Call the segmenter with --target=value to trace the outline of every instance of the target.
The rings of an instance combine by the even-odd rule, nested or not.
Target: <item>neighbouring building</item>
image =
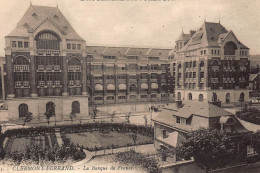
[[[207,102],[211,100],[212,93],[216,93],[216,99],[222,102],[222,104],[227,104],[248,101],[249,97],[249,81],[250,61],[248,60],[249,56],[249,48],[240,42],[232,31],[229,31],[219,23],[204,22],[202,26],[196,31],[191,31],[190,34],[186,34],[182,33],[176,41],[176,46],[174,50],[172,50],[170,56],[173,56],[171,62],[175,67],[175,96],[177,100],[194,100]]]
[[[248,132],[235,117],[233,114],[217,106],[218,102],[204,102],[185,100],[183,101],[176,101],[176,103],[172,103],[165,107],[160,114],[153,118],[154,124],[154,144],[156,149],[159,150],[165,148],[175,148],[183,142],[186,138],[188,132],[194,130],[201,128],[212,128],[225,131],[226,132],[235,133]],[[162,157],[162,161],[175,162],[175,158],[167,157]]]
[[[84,116],[88,116],[87,76],[86,50],[86,42],[77,33],[66,19],[58,8],[54,7],[47,7],[30,5],[26,12],[13,31],[5,37],[6,43],[5,54],[6,62],[6,78],[5,85],[7,97],[6,103],[8,107],[9,119],[15,119],[26,116],[28,111],[33,113],[33,116],[41,117],[48,111],[56,115],[57,118],[67,116],[72,112]]]
[[[61,12],[58,7],[30,6],[13,31],[5,37],[6,42],[5,55],[5,62],[1,63],[1,75],[5,63],[5,79],[2,86],[2,94],[8,108],[10,119],[16,119],[25,116],[28,112],[32,112],[34,116],[42,117],[46,111],[50,111],[58,117],[62,118],[67,117],[71,112],[79,115],[83,117],[88,115],[88,104],[97,105],[124,103],[169,102],[174,100],[174,79],[171,74],[173,69],[169,63],[168,59],[171,49],[147,48],[123,47],[86,46],[86,41],[81,38]]]

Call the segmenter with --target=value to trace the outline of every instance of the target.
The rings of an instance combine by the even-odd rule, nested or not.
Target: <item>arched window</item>
[[[212,61],[212,66],[218,66],[219,65],[219,61],[215,59],[215,60]]]
[[[74,101],[73,103],[72,101],[72,113],[80,113],[80,103],[78,101]]]
[[[177,100],[181,100],[181,93],[179,91],[177,94]]]
[[[55,116],[55,104],[52,102],[48,102],[46,105],[46,113],[50,114],[51,116]]]
[[[167,85],[163,84],[162,85],[161,87],[164,92],[167,92],[168,90],[168,89]]]
[[[200,67],[204,67],[204,61],[201,61],[200,63]]]
[[[192,94],[190,92],[188,95],[188,99],[191,100],[192,100]]]
[[[114,100],[114,96],[109,96],[108,95],[107,100]]]
[[[224,55],[235,55],[235,51],[237,48],[236,44],[234,42],[230,41],[226,43],[224,47]]]
[[[230,103],[230,93],[227,93],[226,96],[226,103]]]
[[[135,84],[131,84],[130,87],[130,92],[135,92],[136,90],[136,85]]]
[[[203,102],[204,96],[203,98],[203,94],[200,94],[199,97],[199,101],[202,102]]]
[[[245,94],[243,93],[240,94],[240,99],[239,100],[240,102],[244,102],[244,100]]]
[[[17,65],[29,65],[29,61],[24,57],[23,56],[19,56],[14,59],[14,63],[12,64]]]
[[[59,50],[60,48],[60,43],[61,39],[60,38],[55,32],[49,31],[44,31],[46,32],[41,32],[37,34],[35,38],[36,42],[36,48],[38,49],[42,49]]]
[[[23,103],[24,104],[20,104],[18,108],[19,110],[19,118],[26,117],[26,116],[28,113],[28,105]]]
[[[79,59],[75,57],[73,57],[69,59],[68,64],[69,65],[81,65],[81,63]]]

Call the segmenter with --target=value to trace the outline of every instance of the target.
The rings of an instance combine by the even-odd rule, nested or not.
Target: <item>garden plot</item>
[[[82,146],[85,148],[93,149],[93,148],[97,147],[101,149],[103,148],[104,149],[110,147],[122,147],[127,146],[134,145],[133,136],[136,133],[131,132],[125,133],[115,132],[117,131],[105,132],[94,131],[92,132],[86,132],[76,133],[66,134],[65,136],[72,142],[77,145]],[[137,136],[136,144],[143,144],[152,143],[153,141],[152,137],[145,136],[140,134],[136,134]]]

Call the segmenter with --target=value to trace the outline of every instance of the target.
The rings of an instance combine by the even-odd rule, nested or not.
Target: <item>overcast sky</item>
[[[239,40],[250,48],[251,54],[260,54],[260,0],[185,0],[159,1],[155,2],[140,0],[136,1],[112,2],[72,0],[31,0],[33,5],[56,6],[57,2],[59,8],[74,28],[86,42],[89,45],[122,46],[152,47],[173,48],[176,40],[182,29],[186,34],[191,29],[197,29],[202,25],[204,20],[211,22],[218,22],[220,17],[221,24],[229,30],[233,30]],[[0,21],[1,25],[0,34],[0,56],[4,56],[5,41],[4,37],[12,31],[30,5],[30,0],[0,0]]]

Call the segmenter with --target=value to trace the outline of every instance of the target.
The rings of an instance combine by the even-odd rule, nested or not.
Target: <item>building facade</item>
[[[46,112],[50,112],[54,114],[58,117],[67,116],[72,112],[84,116],[88,116],[87,78],[86,56],[85,51],[86,43],[76,32],[65,18],[58,8],[54,7],[44,7],[31,5],[27,10],[24,15],[15,28],[10,34],[5,37],[6,43],[5,53],[6,67],[6,76],[5,85],[7,98],[6,103],[8,107],[9,115],[9,119],[15,119],[26,116],[27,112],[32,112],[34,116],[42,116]]]
[[[90,102],[93,104],[106,104],[140,102],[148,102],[169,101],[173,101],[173,94],[174,90],[172,77],[170,71],[170,65],[168,62],[168,56],[170,49],[139,48],[123,47],[108,47],[86,46],[87,60],[87,72],[88,76],[87,81],[90,98]]]
[[[88,104],[107,104],[149,102],[159,102],[163,101],[168,102],[173,100],[174,88],[170,65],[168,62],[169,49],[121,47],[87,46],[85,41],[76,32],[57,7],[47,7],[30,5],[26,12],[13,31],[5,37],[6,42],[5,55],[5,59],[6,73],[2,92],[8,108],[10,119],[16,119],[21,117],[25,117],[28,112],[32,112],[34,116],[43,116],[45,112],[50,111],[60,118],[68,117],[72,112],[81,116],[88,116]]]
[[[232,31],[229,31],[219,23],[213,23],[205,22],[196,32],[191,30],[190,34],[186,34],[182,33],[176,41],[176,47],[171,53],[174,58],[171,63],[175,65],[175,98],[179,100],[187,100],[208,101],[212,101],[212,94],[216,93],[216,99],[222,102],[222,104],[227,104],[247,101],[249,98],[249,79],[250,61],[248,60],[249,56],[249,48],[244,45],[240,42]]]

